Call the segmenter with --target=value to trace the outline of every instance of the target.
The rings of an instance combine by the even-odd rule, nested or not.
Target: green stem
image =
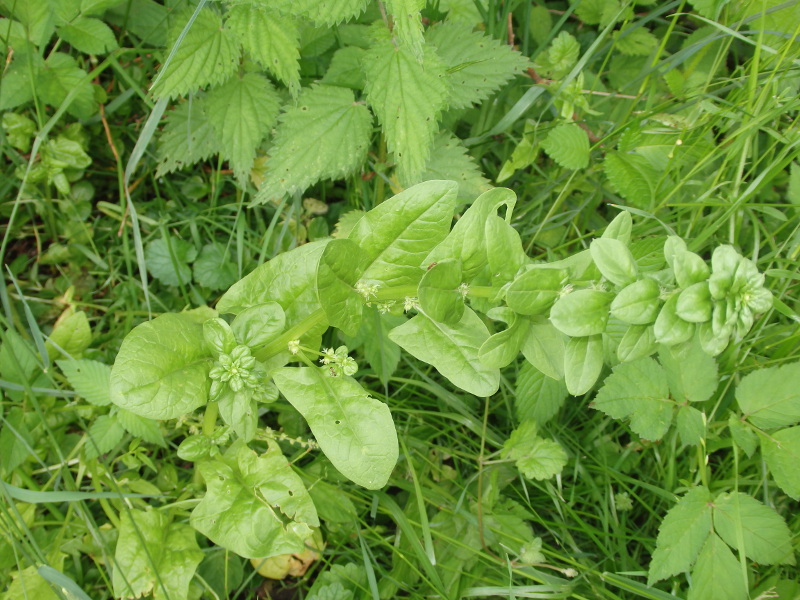
[[[213,434],[216,427],[216,423],[219,410],[218,403],[213,401],[208,403],[204,414],[203,427],[203,431],[204,435],[209,436]]]
[[[287,350],[288,343],[299,338],[313,328],[325,322],[326,319],[324,310],[321,307],[300,322],[289,329],[280,336],[265,346],[254,353],[256,359],[263,362],[282,352]]]

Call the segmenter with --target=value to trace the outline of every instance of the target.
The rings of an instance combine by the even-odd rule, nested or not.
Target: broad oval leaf
[[[575,337],[580,337],[601,334],[605,329],[609,315],[609,307],[614,297],[613,293],[590,289],[584,289],[572,292],[558,299],[550,311],[550,320],[558,329],[567,335]]]
[[[604,277],[616,285],[625,286],[633,282],[637,276],[638,270],[636,263],[630,251],[621,240],[610,238],[599,238],[592,241],[590,248],[592,259]]]
[[[389,408],[386,404],[369,396],[357,381],[347,376],[330,377],[316,367],[282,368],[273,373],[275,384],[290,403],[303,415],[322,450],[334,466],[353,482],[368,489],[379,489],[386,484],[399,456],[397,436]]]
[[[511,317],[508,321],[508,327],[504,330],[494,334],[482,344],[479,350],[479,359],[487,366],[491,368],[503,368],[509,365],[516,357],[528,338],[530,321],[524,317],[520,317],[506,308],[502,309],[511,313]]]
[[[111,399],[114,404],[146,418],[163,420],[177,418],[207,403],[210,384],[208,376],[213,357],[204,340],[202,323],[206,319],[196,314],[180,313],[162,315],[133,329],[123,341],[111,372]]]
[[[518,276],[511,284],[506,291],[506,304],[519,314],[528,315],[545,314],[557,299],[561,290],[567,282],[567,270],[535,266]]]
[[[500,377],[499,370],[485,366],[479,359],[479,349],[489,337],[489,332],[480,318],[469,308],[465,308],[464,314],[459,322],[452,326],[434,321],[421,313],[390,332],[389,338],[417,358],[434,366],[438,371],[455,385],[468,392],[478,396],[489,396],[495,393],[499,386]]]
[[[192,512],[190,519],[191,525],[214,542],[246,558],[262,558],[305,550],[304,542],[311,534],[311,527],[319,526],[319,522],[315,507],[301,479],[293,470],[275,442],[269,441],[268,451],[260,457],[241,442],[237,442],[228,449],[224,456],[199,463],[197,467],[207,486],[207,493]]]
[[[527,335],[521,348],[523,354],[529,363],[550,378],[557,380],[563,379],[565,366],[565,335],[549,322],[542,317],[531,319]]]
[[[365,268],[367,257],[356,243],[348,239],[337,239],[329,242],[325,248],[320,258],[317,270],[317,292],[319,300],[326,314],[329,324],[340,329],[347,335],[354,336],[357,332],[360,325],[364,300],[354,288]]]
[[[449,234],[457,195],[457,186],[455,182],[434,180],[415,185],[394,196],[368,212],[358,221],[349,235],[349,239],[357,243],[369,258],[363,274],[364,279],[383,282],[386,286],[416,285],[423,276],[422,266],[430,251]]]
[[[603,345],[602,336],[596,334],[595,336],[571,338],[567,341],[564,356],[564,376],[569,393],[576,396],[585,394],[592,388],[600,376],[603,365]]]
[[[654,322],[659,312],[660,304],[660,288],[657,282],[648,278],[644,278],[627,286],[620,291],[611,303],[610,310],[611,314],[623,322],[635,325],[644,325]]]
[[[457,259],[448,259],[437,263],[428,268],[419,284],[418,291],[420,305],[425,313],[434,320],[449,324],[457,323],[461,318],[465,309],[464,298],[459,288],[462,283],[462,273],[460,263]]]
[[[657,350],[658,345],[655,339],[652,326],[646,325],[631,325],[625,332],[617,347],[617,358],[622,362],[632,361],[644,357],[649,356]]]
[[[231,324],[231,328],[239,343],[244,344],[252,348],[269,342],[284,331],[286,319],[284,311],[277,302],[266,302],[246,308],[237,315]]]
[[[677,303],[675,309],[676,315],[685,321],[692,323],[703,323],[709,321],[712,315],[713,305],[707,280],[692,285],[682,291],[678,297]]]
[[[662,307],[654,324],[654,333],[657,341],[662,344],[669,345],[679,344],[689,340],[695,332],[695,324],[684,320],[677,315],[677,305],[679,297],[677,294],[673,294],[666,301]]]

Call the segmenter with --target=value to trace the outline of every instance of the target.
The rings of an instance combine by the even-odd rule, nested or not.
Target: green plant
[[[755,314],[770,310],[771,298],[756,267],[728,245],[714,250],[711,268],[676,236],[631,240],[631,215],[623,211],[585,251],[558,262],[534,263],[525,256],[518,234],[510,224],[516,198],[508,189],[493,189],[480,196],[450,229],[458,195],[454,182],[433,181],[413,186],[366,213],[345,237],[306,244],[278,256],[235,284],[217,303],[218,313],[236,315],[229,323],[208,308],[161,316],[134,329],[123,342],[111,373],[111,399],[116,406],[148,419],[182,419],[203,407],[203,431],[186,437],[177,450],[180,457],[197,462],[208,492],[192,513],[190,523],[214,542],[250,559],[300,551],[319,520],[301,478],[290,470],[271,432],[258,429],[259,406],[268,411],[280,394],[305,418],[320,449],[340,473],[364,488],[381,489],[396,466],[399,450],[389,406],[377,400],[353,377],[359,368],[345,346],[318,350],[329,326],[348,336],[381,335],[384,346],[396,344],[471,395],[487,397],[498,392],[501,371],[521,353],[542,377],[565,381],[568,392],[582,396],[595,386],[606,364],[613,366],[592,406],[617,419],[631,418],[631,430],[652,442],[664,438],[675,415],[682,442],[691,446],[704,444],[706,419],[699,407],[717,388],[715,356],[748,333]],[[724,541],[761,563],[793,562],[788,529],[779,516],[747,495],[715,499],[717,529]],[[676,564],[670,545],[684,542],[669,526],[684,505],[680,503],[665,523],[650,581],[680,573],[696,558],[694,595],[708,589],[719,553],[728,552],[718,538],[698,537],[684,563]],[[530,478],[547,479],[560,473],[569,458],[558,444],[538,436],[534,422],[525,422],[508,440],[502,454]],[[790,415],[769,426],[789,426],[800,418],[797,395],[778,391],[778,374],[758,394],[749,391],[760,372],[742,380],[738,396],[746,419],[736,425],[738,436],[754,436],[749,427],[763,425],[759,413],[771,409],[764,393],[776,392]],[[767,451],[776,482],[788,493],[798,493],[787,463],[792,450],[775,443]],[[366,355],[372,369],[386,380],[394,368],[380,356]],[[268,441],[268,453],[259,457],[243,444],[254,439]],[[411,311],[417,314],[392,328],[383,317]],[[796,368],[785,367],[786,381],[797,382]],[[253,525],[261,533],[257,539],[240,534]],[[746,513],[730,515],[742,502],[752,507]],[[741,596],[743,583],[735,576],[731,584]],[[222,451],[232,433],[237,441]],[[744,528],[745,538],[736,537],[737,528]],[[730,554],[725,569],[737,563]],[[648,357],[659,351],[660,363]]]

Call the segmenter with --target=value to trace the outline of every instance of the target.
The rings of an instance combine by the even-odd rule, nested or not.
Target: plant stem
[[[219,411],[218,402],[210,402],[206,405],[206,409],[204,413],[203,428],[204,435],[211,436],[215,430],[217,417]]]

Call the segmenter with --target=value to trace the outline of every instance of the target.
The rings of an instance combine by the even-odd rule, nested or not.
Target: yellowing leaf
[[[168,64],[163,65],[151,90],[155,96],[175,98],[209,85],[214,85],[224,82],[233,74],[237,67],[240,53],[240,43],[232,29],[223,28],[220,16],[212,9],[202,9],[183,39],[176,40],[177,48],[173,47],[174,53]]]
[[[398,176],[401,182],[406,184],[417,179],[424,170],[438,126],[437,119],[445,105],[446,95],[445,71],[440,61],[430,49],[425,53],[422,62],[417,61],[411,51],[404,47],[397,47],[389,40],[376,43],[367,53],[364,60],[367,99],[383,127],[388,149],[393,153],[398,166]]]

